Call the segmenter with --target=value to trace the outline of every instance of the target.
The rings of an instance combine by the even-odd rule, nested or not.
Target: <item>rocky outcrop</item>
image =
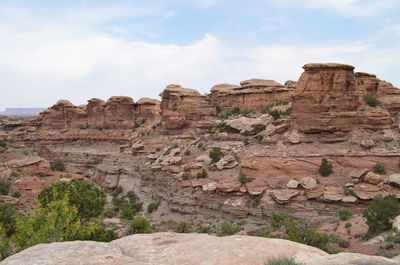
[[[358,75],[359,79],[357,82],[353,66],[342,64],[329,63],[325,64],[314,63],[312,64],[307,64],[303,67],[305,71],[300,78],[296,92],[293,98],[293,114],[291,122],[292,127],[302,132],[311,133],[325,132],[350,131],[356,128],[364,128],[376,130],[392,128],[394,124],[391,116],[386,109],[379,107],[374,108],[366,106],[363,99],[364,94],[375,91],[375,84],[371,80],[372,76]],[[366,79],[363,82],[360,78]]]
[[[180,85],[168,85],[160,95],[162,99],[161,106],[161,115],[163,123],[165,127],[165,134],[178,134],[185,128],[190,126],[195,127],[206,128],[210,125],[206,122],[212,120],[211,114],[213,111],[213,107],[211,107],[208,97],[206,95],[202,95],[195,90],[181,87]]]
[[[272,80],[258,79],[251,79],[240,82],[240,86],[225,84],[216,85],[211,89],[210,100],[213,106],[218,106],[221,110],[226,111],[236,108],[240,108],[240,110],[259,110],[269,104],[281,101],[289,101],[295,88],[295,82],[288,82],[287,87]]]
[[[0,264],[5,265],[28,264],[54,265],[85,264],[114,264],[150,265],[197,264],[220,265],[246,265],[263,264],[271,259],[279,257],[287,257],[292,258],[297,262],[307,265],[362,264],[391,265],[398,264],[398,261],[376,256],[370,256],[352,253],[343,253],[330,255],[316,248],[290,241],[279,239],[242,236],[217,237],[203,234],[154,233],[156,234],[138,234],[115,240],[109,243],[86,241],[64,242],[60,243],[42,244],[27,249],[4,260]]]
[[[40,113],[43,129],[52,130],[77,129],[106,129],[129,130],[136,126],[135,125],[143,123],[147,119],[153,120],[159,118],[159,109],[160,101],[146,98],[144,98],[135,103],[132,98],[123,96],[116,96],[111,98],[106,102],[100,99],[95,98],[88,100],[88,105],[76,106],[66,100],[61,100],[48,109]]]

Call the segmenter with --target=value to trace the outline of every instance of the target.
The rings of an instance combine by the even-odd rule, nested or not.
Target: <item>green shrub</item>
[[[196,229],[196,233],[200,233],[209,234],[211,231],[211,227],[209,226],[200,226]]]
[[[0,226],[2,226],[5,230],[7,238],[8,237],[9,237],[15,232],[16,226],[16,220],[17,212],[12,204],[8,203],[0,203]]]
[[[184,172],[182,175],[182,180],[185,180],[189,179],[190,175],[188,172]]]
[[[197,174],[197,178],[202,179],[209,177],[208,176],[208,174],[203,168],[202,171]]]
[[[331,163],[330,164],[326,158],[322,158],[320,168],[319,166],[319,171],[320,175],[325,177],[333,173],[332,167],[333,167]]]
[[[249,145],[249,139],[248,138],[244,138],[243,141],[244,145]]]
[[[375,235],[390,229],[392,228],[391,220],[398,215],[400,215],[400,204],[397,198],[393,196],[388,196],[384,197],[380,196],[376,196],[370,206],[363,212],[363,217],[367,219],[366,222],[369,228],[366,237],[371,237]]]
[[[0,179],[0,195],[8,195],[9,193],[10,187],[10,183],[4,180]]]
[[[211,151],[209,152],[209,156],[213,163],[217,163],[224,155],[224,154],[219,147],[213,147]]]
[[[20,198],[21,197],[21,193],[17,191],[13,193],[12,196],[12,197],[16,198]]]
[[[240,231],[241,229],[232,223],[227,220],[224,220],[224,222],[220,224],[218,228],[217,235],[218,236],[222,237],[225,236],[233,235]]]
[[[218,169],[216,165],[211,165],[208,167],[208,171],[218,171]]]
[[[191,152],[190,150],[186,150],[184,153],[185,156],[190,156]]]
[[[122,193],[123,191],[123,190],[122,186],[118,185],[114,190],[112,193],[112,196],[115,197]]]
[[[251,182],[255,179],[253,178],[248,177],[242,172],[240,172],[239,175],[238,179],[241,184],[243,185],[247,183]]]
[[[175,232],[180,233],[188,233],[192,232],[192,228],[190,224],[188,222],[182,221],[181,221],[174,230]]]
[[[280,258],[273,258],[267,261],[268,262],[264,264],[266,265],[301,265],[301,264],[296,262],[291,258],[284,257]]]
[[[70,205],[74,206],[78,210],[78,214],[81,218],[85,218],[98,217],[103,210],[106,201],[104,192],[96,187],[95,185],[89,182],[81,180],[70,182],[62,182],[56,183],[51,186],[44,189],[42,191],[38,196],[38,199],[42,207],[47,207],[50,202],[61,200],[66,198]]]
[[[346,248],[350,247],[350,242],[345,240],[340,240],[342,241],[339,241],[338,245],[342,248]]]
[[[345,208],[342,208],[338,210],[338,213],[340,220],[345,221],[350,219],[353,215],[351,211],[349,209]]]
[[[160,201],[156,202],[154,202],[149,204],[147,208],[147,211],[149,214],[154,212],[157,211],[158,208],[160,204]]]
[[[378,164],[380,163],[376,164],[373,167],[373,171],[374,173],[382,175],[387,173],[387,172],[384,165],[382,164]]]
[[[152,231],[150,225],[150,223],[145,217],[141,216],[136,216],[133,220],[133,221],[131,225],[131,229],[134,234],[147,233],[151,233]]]
[[[364,98],[364,102],[365,100],[366,104],[372,107],[375,107],[379,105],[380,103],[379,101],[375,96],[371,95],[365,95]]]
[[[7,146],[7,144],[5,140],[0,140],[0,147],[6,148]]]
[[[120,216],[122,219],[131,220],[133,219],[135,215],[141,211],[143,207],[143,204],[136,195],[133,191],[129,191],[126,195],[120,198],[115,198],[116,204],[114,204],[115,211],[119,211],[120,212]]]
[[[51,170],[55,171],[59,171],[63,172],[66,171],[66,167],[63,161],[59,159],[58,159],[54,160],[54,161],[50,163],[50,166]]]
[[[13,170],[10,174],[10,178],[11,177],[17,178],[21,176],[20,175],[18,172],[14,171]]]
[[[348,222],[345,224],[345,228],[349,228],[353,225],[349,222]]]

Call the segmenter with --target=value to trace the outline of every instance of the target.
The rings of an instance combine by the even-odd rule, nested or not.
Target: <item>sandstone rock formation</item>
[[[222,110],[227,111],[236,107],[242,110],[258,110],[269,104],[274,103],[279,101],[290,100],[295,87],[294,84],[289,82],[287,87],[272,80],[258,79],[251,79],[240,82],[240,86],[224,84],[214,86],[211,90],[210,100],[213,106],[219,106]]]
[[[104,264],[117,265],[121,264],[144,265],[171,265],[175,264],[186,265],[196,264],[219,265],[246,265],[263,264],[270,259],[278,257],[290,257],[306,265],[334,265],[341,264],[345,265],[358,264],[395,265],[397,261],[381,257],[364,255],[352,253],[342,253],[334,255],[330,255],[318,249],[290,241],[279,239],[240,236],[218,237],[200,234],[155,233],[157,234],[139,234],[118,239],[109,243],[85,241],[65,242],[60,243],[42,244],[27,249],[4,260],[0,264],[5,265],[36,264],[41,265]]]
[[[357,82],[356,76],[354,73],[354,67],[349,65],[329,63],[325,64],[313,63],[304,65],[305,72],[301,75],[296,92],[293,98],[293,115],[291,123],[292,127],[303,132],[314,133],[321,132],[350,131],[356,128],[379,129],[388,129],[393,127],[393,119],[387,110],[379,107],[375,108],[365,106],[363,99],[364,95],[371,90],[376,90],[366,80]],[[364,78],[364,74],[358,77]]]

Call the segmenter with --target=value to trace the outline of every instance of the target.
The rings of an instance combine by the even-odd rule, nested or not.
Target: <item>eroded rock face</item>
[[[214,86],[211,90],[210,99],[213,106],[218,106],[225,111],[232,109],[236,107],[242,110],[258,110],[267,105],[279,101],[286,101],[290,100],[295,88],[295,82],[289,82],[287,87],[272,80],[258,79],[251,79],[240,82],[240,86],[235,85],[223,84]]]
[[[353,253],[342,253],[330,255],[316,248],[287,240],[236,235],[225,237],[219,237],[202,234],[153,233],[155,234],[138,234],[121,238],[108,243],[87,241],[82,241],[42,244],[29,248],[6,259],[0,263],[6,265],[34,264],[43,265],[98,264],[111,265],[171,265],[175,264],[188,265],[196,264],[221,265],[246,265],[263,264],[272,258],[285,257],[293,258],[296,262],[307,265],[334,265],[341,264],[346,265],[359,264],[390,265],[398,264],[398,261],[376,256],[370,256]]]
[[[107,129],[130,130],[137,124],[141,124],[147,119],[153,120],[159,117],[159,109],[160,101],[146,98],[142,99],[136,104],[132,98],[123,96],[116,96],[111,98],[106,102],[100,99],[94,98],[89,100],[87,105],[77,106],[66,100],[61,100],[48,109],[40,113],[42,120],[42,124],[45,129],[55,130],[74,129]]]
[[[181,87],[180,85],[168,85],[160,95],[162,97],[161,108],[161,116],[165,126],[165,132],[168,134],[178,134],[185,128],[189,126],[207,127],[207,124],[203,124],[202,122],[212,119],[211,112],[212,114],[213,108],[210,104],[207,96],[201,94],[195,90]]]
[[[393,125],[393,119],[387,110],[379,107],[374,108],[366,107],[363,98],[367,91],[375,90],[374,82],[366,79],[362,86],[360,81],[356,83],[356,77],[353,66],[342,64],[329,63],[325,64],[314,63],[312,64],[307,64],[303,67],[305,71],[300,78],[296,92],[293,98],[292,109],[293,107],[293,118],[291,122],[292,127],[302,132],[313,133],[323,132],[350,131],[355,128],[382,129],[390,129]]]

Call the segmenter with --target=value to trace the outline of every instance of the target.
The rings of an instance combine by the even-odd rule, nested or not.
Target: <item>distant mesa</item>
[[[46,109],[47,108],[6,108],[4,112],[0,112],[0,114],[5,115],[9,115],[30,116],[39,115],[40,112]]]

